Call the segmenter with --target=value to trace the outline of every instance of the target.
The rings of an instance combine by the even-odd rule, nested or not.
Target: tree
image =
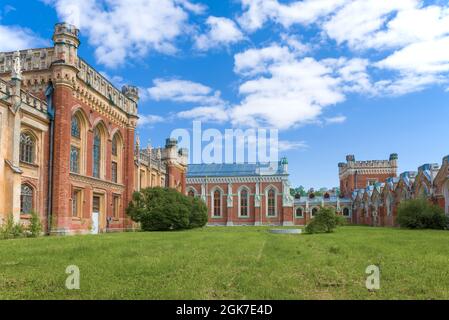
[[[397,222],[401,227],[413,229],[449,229],[449,217],[445,216],[444,210],[437,206],[430,203],[425,199],[415,199],[401,202],[398,208],[398,213]]]
[[[321,208],[316,215],[306,227],[305,231],[310,234],[324,232],[329,233],[333,232],[336,227],[344,223],[344,218],[340,216],[336,215],[334,208]]]
[[[142,230],[147,231],[158,231],[179,230],[203,227],[207,222],[207,207],[201,199],[188,197],[180,193],[173,189],[156,187],[158,188],[148,188],[134,193],[132,201],[127,209],[127,213],[133,221],[141,223]]]

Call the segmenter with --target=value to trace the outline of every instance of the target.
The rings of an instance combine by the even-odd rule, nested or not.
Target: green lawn
[[[54,237],[0,241],[0,299],[178,299],[414,299],[449,299],[449,231],[412,231],[388,228],[348,227],[339,228],[334,234],[306,235],[281,235],[269,234],[266,228],[245,227],[223,228],[208,228],[193,231],[166,233],[126,233],[95,236]],[[372,264],[381,265],[381,290],[369,293],[365,286],[365,268]],[[81,273],[81,289],[72,291],[65,289],[65,270],[68,265],[78,265]]]

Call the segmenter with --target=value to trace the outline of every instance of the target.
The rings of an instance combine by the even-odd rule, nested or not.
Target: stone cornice
[[[193,184],[214,183],[224,184],[233,183],[251,183],[264,182],[269,183],[278,182],[282,182],[285,180],[285,176],[277,175],[275,176],[257,176],[251,177],[253,176],[243,177],[191,177],[186,179],[187,184]]]
[[[124,185],[114,183],[99,179],[91,177],[79,175],[77,174],[71,173],[69,177],[75,181],[84,183],[92,185],[92,186],[107,189],[111,189],[117,191],[122,191],[126,190]]]

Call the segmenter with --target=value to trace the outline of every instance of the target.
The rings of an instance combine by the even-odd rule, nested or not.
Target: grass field
[[[449,299],[449,231],[414,231],[384,228],[355,227],[349,226],[338,229],[334,234],[306,235],[281,235],[269,234],[266,228],[245,227],[225,228],[208,228],[193,231],[166,233],[126,233],[95,236],[56,237],[0,241],[0,299],[7,299],[356,299]],[[365,268],[373,263],[381,267],[381,290],[370,293],[365,287]],[[78,265],[81,273],[81,290],[69,291],[65,287],[67,265]]]

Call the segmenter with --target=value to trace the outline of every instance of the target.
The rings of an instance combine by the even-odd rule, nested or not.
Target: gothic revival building
[[[304,218],[293,216],[294,201],[290,193],[290,184],[288,180],[288,160],[284,158],[278,163],[236,164],[194,164],[188,166],[186,195],[201,197],[209,209],[209,225],[225,225],[229,226],[238,225],[283,225],[304,224]]]
[[[142,186],[155,185],[174,187],[182,191],[185,186],[183,182],[186,167],[183,154],[178,152],[176,144],[172,141],[163,149],[156,152],[156,159],[153,152],[135,150],[134,138],[137,121],[138,89],[132,86],[124,86],[120,91],[78,55],[79,31],[73,26],[64,23],[56,25],[53,40],[54,46],[50,48],[32,49],[14,53],[0,53],[0,173],[0,221],[12,213],[15,220],[27,223],[33,210],[39,214],[47,232],[55,234],[65,234],[112,231],[131,228],[132,224],[125,214],[125,209],[131,198],[133,192]]]
[[[444,158],[442,165],[436,164],[425,164],[418,168],[418,171],[407,171],[397,176],[396,172],[397,166],[397,155],[393,154],[388,161],[368,161],[356,162],[353,156],[347,156],[347,163],[339,164],[340,174],[340,184],[344,195],[350,195],[352,202],[352,223],[379,226],[396,226],[397,208],[401,202],[412,199],[423,198],[443,208],[448,215],[449,213],[449,156]]]

